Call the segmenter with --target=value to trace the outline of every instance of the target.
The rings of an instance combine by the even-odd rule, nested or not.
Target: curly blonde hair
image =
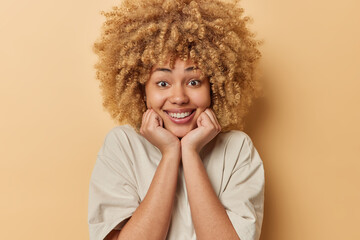
[[[211,85],[211,106],[218,119],[223,131],[234,129],[243,130],[243,119],[257,91],[256,82],[254,76],[255,65],[261,54],[258,49],[259,41],[254,39],[254,35],[247,27],[249,17],[243,17],[243,9],[238,6],[238,0],[227,1],[213,0],[125,0],[117,7],[113,7],[112,11],[103,14],[106,18],[100,37],[94,45],[94,51],[100,58],[95,66],[103,96],[103,105],[119,124],[131,124],[136,130],[140,129],[142,116],[146,109],[146,105],[144,101],[144,84],[150,77],[152,67],[156,64],[164,64],[169,58],[172,66],[178,57],[183,61],[192,60],[209,80]]]

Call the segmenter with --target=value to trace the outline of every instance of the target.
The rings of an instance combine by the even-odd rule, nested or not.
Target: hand
[[[207,108],[204,112],[201,113],[197,120],[197,126],[199,126],[188,133],[183,137],[181,141],[181,145],[182,151],[187,150],[194,151],[199,153],[201,149],[217,135],[221,131],[221,127],[214,113],[211,109]]]
[[[152,109],[148,109],[143,115],[142,120],[142,124],[140,130],[140,132],[146,139],[160,150],[163,156],[166,154],[176,154],[180,156],[180,142],[178,138],[169,131],[163,128],[163,121],[161,117]]]

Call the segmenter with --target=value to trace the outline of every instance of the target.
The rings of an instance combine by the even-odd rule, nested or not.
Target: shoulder
[[[232,131],[224,132],[220,133],[217,138],[218,138],[226,145],[230,145],[238,148],[240,146],[244,147],[253,148],[254,147],[251,139],[246,133],[241,131],[235,130],[230,130]]]
[[[135,144],[140,143],[143,141],[143,137],[136,132],[130,125],[120,125],[122,126],[117,126],[113,128],[108,132],[106,136],[102,147],[99,153],[99,155],[103,155],[106,153],[111,153],[127,151],[127,149],[131,149],[134,145]]]
[[[226,161],[233,160],[235,165],[236,164],[239,168],[251,162],[257,162],[261,163],[262,162],[256,149],[250,137],[244,132],[236,130],[231,130],[231,131],[220,133],[217,138],[218,138],[217,142],[219,142],[219,147],[223,148],[224,153],[226,157]]]
[[[105,138],[105,140],[114,140],[124,137],[124,136],[133,138],[135,137],[139,137],[139,134],[129,125],[121,125],[113,128],[108,132]]]
[[[130,143],[130,141],[133,141],[137,139],[139,140],[143,138],[143,137],[136,132],[130,125],[120,125],[122,126],[117,126],[111,129],[107,134],[104,141],[104,145],[109,144],[119,144]]]

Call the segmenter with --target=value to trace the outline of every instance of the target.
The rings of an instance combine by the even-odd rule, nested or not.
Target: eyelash
[[[201,85],[201,81],[199,80],[190,80],[188,84],[188,85],[196,87],[194,86],[197,86]],[[196,82],[198,84],[195,85],[191,85],[190,83],[192,82]]]
[[[165,81],[160,81],[156,83],[159,87],[166,87],[170,85]],[[168,84],[165,86],[161,86],[162,83]]]
[[[199,80],[190,80],[187,85],[194,87],[199,86],[201,85],[201,81]],[[165,81],[160,81],[156,83],[156,85],[162,88],[170,86],[169,85],[169,83]],[[192,82],[194,82],[197,84],[195,85],[191,85]],[[160,84],[165,83],[166,85],[167,86],[163,86]]]

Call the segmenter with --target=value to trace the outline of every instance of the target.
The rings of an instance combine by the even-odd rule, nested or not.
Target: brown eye
[[[198,86],[202,83],[198,80],[192,80],[190,81],[189,81],[188,85],[193,86]]]
[[[160,87],[167,87],[169,84],[168,83],[164,81],[161,81],[156,84]]]

